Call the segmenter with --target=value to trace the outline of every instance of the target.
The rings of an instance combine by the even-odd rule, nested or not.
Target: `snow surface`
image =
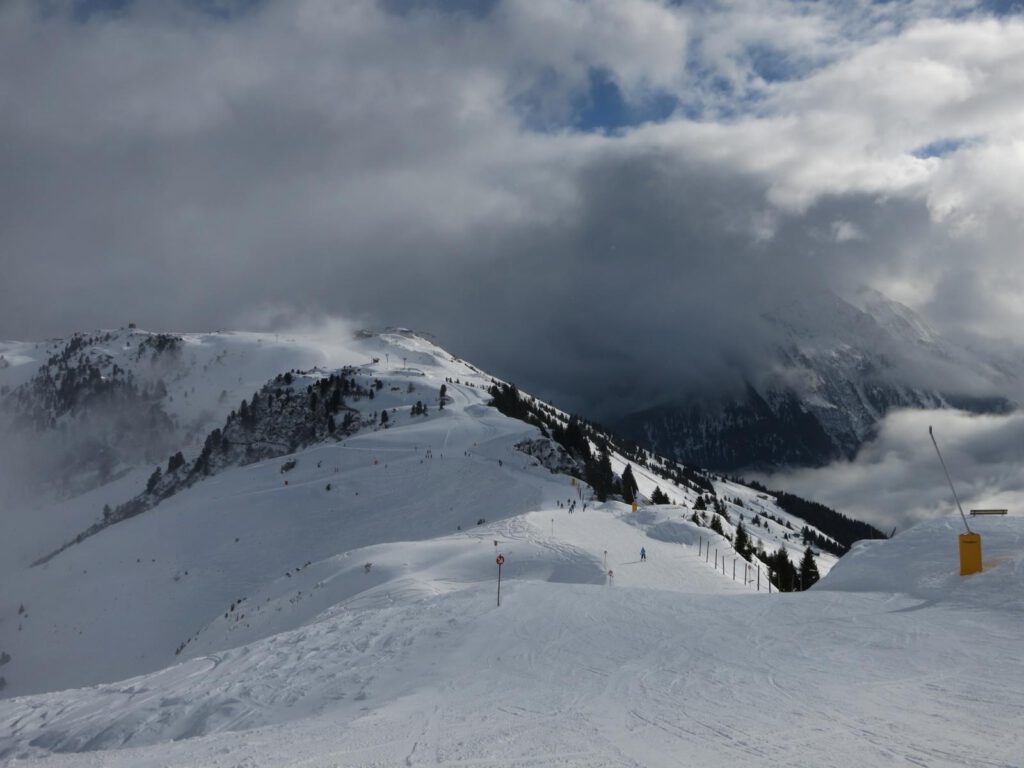
[[[485,406],[490,378],[417,336],[394,333],[331,340],[330,365],[367,363],[365,375],[386,383],[376,399],[358,403],[361,410],[393,408],[391,426],[295,453],[296,468],[282,474],[285,457],[222,472],[30,569],[26,562],[69,537],[68,529],[97,496],[22,526],[13,534],[28,554],[0,572],[0,649],[12,657],[0,670],[7,682],[0,705],[0,764],[63,766],[395,766],[960,765],[1021,766],[1024,751],[1024,660],[1018,650],[1024,621],[1024,520],[980,520],[987,570],[966,580],[956,574],[956,519],[917,526],[888,541],[859,545],[845,559],[820,558],[826,578],[807,594],[771,594],[733,573],[727,542],[688,521],[695,494],[633,466],[642,494],[659,485],[680,505],[642,508],[595,502],[566,476],[551,473],[513,446],[540,433]],[[801,527],[766,495],[733,483],[715,481],[733,519],[760,511]],[[501,607],[496,606],[496,552],[504,555]],[[747,529],[777,546],[786,529]],[[419,398],[431,403],[428,417],[412,417],[408,407]],[[439,412],[436,394],[447,378],[450,403]],[[715,549],[726,556],[726,573],[713,567]]]

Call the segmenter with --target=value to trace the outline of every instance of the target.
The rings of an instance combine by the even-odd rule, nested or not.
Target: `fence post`
[[[716,559],[714,565],[715,570],[717,571],[718,565],[718,552],[717,547],[715,551]]]
[[[734,558],[733,563],[733,569],[732,578],[734,582],[736,579],[736,558]]]
[[[758,565],[757,570],[757,591],[760,591],[760,568]]]

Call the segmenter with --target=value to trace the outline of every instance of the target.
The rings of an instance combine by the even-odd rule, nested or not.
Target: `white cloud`
[[[152,0],[82,23],[24,0],[0,6],[0,326],[7,335],[40,335],[121,322],[128,314],[151,326],[219,326],[248,306],[288,304],[408,324],[423,321],[470,353],[486,353],[499,330],[515,321],[526,350],[553,347],[532,373],[571,389],[580,337],[614,339],[621,348],[652,347],[635,353],[654,379],[719,369],[711,357],[719,346],[757,347],[756,306],[811,284],[891,286],[939,324],[1021,342],[1020,197],[1024,23],[978,15],[970,3],[767,0],[678,5],[647,0],[505,0],[485,14],[458,14],[425,2],[399,14],[372,0],[268,2],[227,22]],[[570,129],[594,69],[605,70],[629,100],[672,91],[683,108],[663,122],[604,137]],[[938,140],[981,137],[948,157],[917,157],[911,152]],[[694,356],[687,366],[664,364],[667,338]],[[544,133],[524,119],[524,98],[547,116]],[[521,352],[514,364],[530,366],[537,353]],[[596,311],[588,302],[622,294]]]
[[[550,0],[541,4],[530,0],[510,0],[498,7],[493,29],[502,39],[509,62],[529,62],[532,67],[549,68],[566,75],[577,86],[585,86],[589,68],[608,69],[628,99],[652,88],[676,90],[683,85],[688,33],[686,18],[680,10],[648,0]]]
[[[834,238],[837,243],[842,243],[854,240],[863,240],[864,236],[860,229],[854,224],[850,222],[841,220],[832,222],[832,233]]]
[[[905,411],[892,413],[882,422],[877,438],[864,445],[854,460],[838,462],[822,469],[802,469],[765,478],[766,483],[827,503],[856,518],[866,520],[887,531],[894,527],[905,528],[921,520],[958,511],[927,431],[932,425],[965,511],[975,508],[1008,508],[1011,515],[1024,513],[1024,413],[1001,416],[981,416],[952,411]]]

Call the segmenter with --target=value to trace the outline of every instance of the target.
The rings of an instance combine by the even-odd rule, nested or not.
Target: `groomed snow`
[[[485,407],[487,378],[422,339],[390,333],[353,343],[348,354],[408,357],[406,371],[372,363],[365,375],[386,380],[380,396],[360,409],[395,408],[391,427],[302,451],[292,472],[281,473],[283,458],[223,472],[69,549],[43,567],[14,569],[0,584],[0,651],[11,652],[0,710],[0,764],[51,766],[662,766],[695,765],[748,766],[1019,766],[1024,752],[1024,659],[1018,651],[1024,616],[1024,520],[981,520],[987,571],[964,580],[956,574],[956,520],[938,521],[856,549],[807,594],[770,594],[732,576],[730,551],[725,575],[697,553],[710,531],[691,524],[688,507],[645,507],[635,514],[620,503],[578,505],[571,515],[563,505],[579,493],[567,477],[550,473],[513,447],[537,431]],[[748,515],[755,506],[788,521],[768,497],[721,482],[718,493],[741,499]],[[424,418],[407,414],[410,403],[436,392],[448,376],[449,406]],[[642,492],[655,483],[687,505],[694,494],[638,472]],[[496,607],[496,552],[505,555],[501,607]],[[45,528],[23,540],[41,546],[56,531]],[[729,548],[716,536],[711,550]]]
[[[497,609],[493,582],[454,588],[429,577],[449,543],[415,563],[417,576],[398,576],[324,612],[307,626],[110,686],[9,700],[0,709],[11,765],[1019,765],[1024,664],[1017,653],[1021,612],[925,603],[907,595],[813,590],[805,595],[699,594],[654,589],[509,578]],[[992,579],[1018,572],[1019,558],[991,570]]]

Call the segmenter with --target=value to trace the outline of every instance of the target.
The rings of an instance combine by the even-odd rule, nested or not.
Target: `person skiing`
[[[645,548],[641,548],[640,556],[641,562],[646,561],[646,552]]]

